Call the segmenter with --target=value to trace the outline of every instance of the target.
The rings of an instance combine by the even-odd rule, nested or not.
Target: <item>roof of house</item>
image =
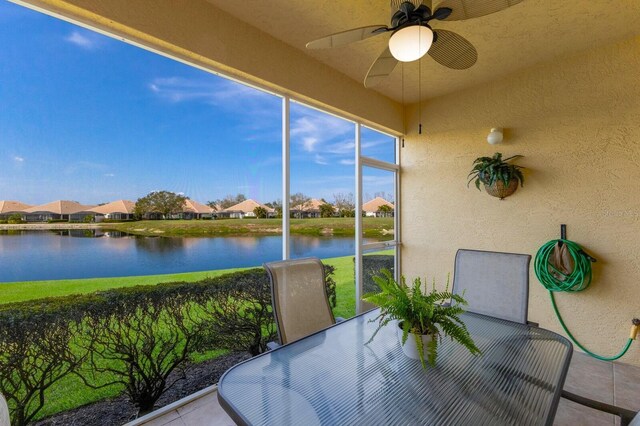
[[[313,198],[301,205],[299,205],[291,207],[291,210],[301,210],[306,212],[311,211],[320,211],[320,206],[324,204],[330,204],[318,199]],[[335,207],[332,206],[334,209],[335,211]]]
[[[0,200],[0,214],[12,213],[17,212],[23,212],[33,206],[17,201]]]
[[[252,199],[247,199],[247,200],[227,208],[222,211],[227,212],[237,212],[248,213],[252,212],[257,207],[261,207],[265,209],[269,213],[273,213],[275,210],[256,201]]]
[[[189,212],[201,214],[208,214],[212,213],[213,209],[206,205],[190,199],[187,199],[184,204],[184,212]]]
[[[103,205],[92,208],[91,211],[102,214],[111,214],[115,213],[128,214],[132,214],[134,210],[135,204],[134,202],[127,200],[118,200]]]
[[[27,213],[46,212],[54,214],[59,214],[63,215],[72,214],[80,212],[90,212],[96,206],[88,205],[82,205],[74,201],[60,200],[49,203],[32,207],[24,211]]]
[[[366,212],[377,212],[380,206],[385,205],[387,205],[394,209],[394,204],[380,197],[375,197],[375,198],[363,204],[362,209]]]

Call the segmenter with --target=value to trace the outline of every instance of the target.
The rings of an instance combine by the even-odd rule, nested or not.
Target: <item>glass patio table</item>
[[[229,369],[218,382],[218,401],[235,422],[242,425],[408,425],[421,424],[482,425],[552,425],[572,353],[572,345],[564,338],[548,330],[466,312],[462,317],[473,339],[483,354],[474,357],[461,345],[443,337],[439,349],[436,367],[423,369],[420,362],[404,356],[397,335],[397,323],[391,323],[382,329],[371,343],[366,344],[378,324],[371,321],[380,311],[374,310],[338,324],[300,340],[248,360]]]

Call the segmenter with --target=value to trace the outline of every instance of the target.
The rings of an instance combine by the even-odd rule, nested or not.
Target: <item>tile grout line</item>
[[[615,407],[616,403],[616,377],[615,366],[614,362],[611,362],[612,375],[613,389],[612,388],[613,394],[613,401],[612,403]],[[613,416],[613,425],[616,426],[616,416]]]

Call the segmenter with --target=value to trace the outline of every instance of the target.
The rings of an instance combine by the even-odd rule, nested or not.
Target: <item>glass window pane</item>
[[[355,313],[354,255],[355,251],[355,204],[353,191],[355,187],[355,123],[345,120],[298,103],[291,102],[291,164],[290,168],[291,216],[291,259],[312,256],[320,258],[329,269],[328,278],[336,283],[337,302],[334,312],[337,317],[352,317]]]
[[[396,149],[397,139],[394,137],[380,132],[364,126],[361,126],[361,155],[370,158],[395,164],[396,162]]]
[[[380,291],[379,287],[375,282],[373,277],[382,275],[383,270],[389,271],[395,278],[395,264],[396,248],[391,249],[366,251],[363,255],[363,294]],[[362,301],[362,306],[365,310],[374,308],[375,306]]]
[[[395,239],[394,219],[395,211],[395,184],[396,172],[390,171],[364,166],[362,175],[363,201],[362,211],[363,219],[363,236],[365,243],[376,241],[387,241]]]
[[[10,2],[0,1],[0,106],[0,158],[7,160],[0,169],[0,328],[0,337],[0,393],[26,399],[8,401],[15,424],[18,403],[37,421],[53,424],[87,424],[86,412],[101,413],[99,423],[113,425],[125,424],[138,412],[158,408],[202,388],[232,364],[266,349],[266,343],[276,338],[267,277],[261,263],[281,259],[282,242],[279,206],[282,190],[282,98],[246,86]],[[182,386],[160,396],[156,386],[169,376],[165,389],[178,378]],[[81,379],[66,368],[77,365],[77,372],[92,372]],[[39,409],[37,390],[44,390],[44,406]],[[9,311],[4,304],[16,302]],[[20,318],[10,312],[19,308]],[[237,269],[259,267],[248,272]]]

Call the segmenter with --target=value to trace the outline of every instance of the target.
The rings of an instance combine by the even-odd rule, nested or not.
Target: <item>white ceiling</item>
[[[402,81],[403,67],[399,65],[388,79],[373,89],[397,101],[408,103],[418,101],[420,91],[423,99],[439,96],[490,81],[541,62],[549,61],[640,34],[640,0],[524,0],[519,4],[494,14],[465,21],[446,22],[432,21],[434,29],[441,28],[456,32],[474,44],[478,52],[478,62],[468,70],[451,70],[440,65],[426,55],[421,62],[421,91],[418,90],[418,62],[404,64],[404,91]],[[379,24],[389,26],[390,0],[245,0],[241,1],[207,0],[212,4],[241,20],[300,50],[357,81],[362,82],[371,64],[386,46],[388,35],[383,35],[342,47],[323,50],[306,50],[305,43],[323,36],[356,27]]]

